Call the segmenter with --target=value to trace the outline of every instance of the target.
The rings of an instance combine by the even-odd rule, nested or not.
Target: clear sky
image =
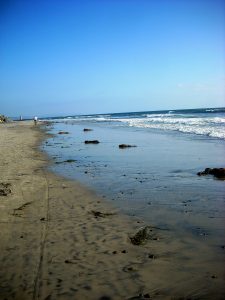
[[[64,0],[29,0],[0,0],[0,112],[10,116],[25,115],[65,115],[133,111],[211,107],[221,107],[225,105],[225,1],[221,0],[91,0],[72,1]]]

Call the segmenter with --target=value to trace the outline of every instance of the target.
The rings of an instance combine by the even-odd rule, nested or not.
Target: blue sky
[[[25,115],[60,115],[172,109],[208,107],[221,107],[225,105],[225,2],[221,0],[135,0],[53,1],[15,1],[2,1],[0,8],[0,112],[10,116]]]

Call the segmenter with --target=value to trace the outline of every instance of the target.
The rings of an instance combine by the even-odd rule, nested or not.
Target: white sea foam
[[[225,139],[225,128],[222,126],[225,122],[225,118],[169,118],[165,117],[154,118],[156,117],[145,119],[135,119],[123,120],[128,126],[142,128],[148,128],[166,130],[179,131],[179,132],[210,136],[213,137]]]
[[[75,117],[67,121],[79,122],[83,122],[104,123],[108,122],[117,126],[125,126],[141,128],[147,128],[164,130],[175,131],[199,135],[203,135],[218,138],[225,139],[225,115],[223,114],[218,115],[214,116],[210,115],[194,114],[177,114],[172,111],[171,112],[162,114],[140,114],[119,116],[117,115],[92,115]]]

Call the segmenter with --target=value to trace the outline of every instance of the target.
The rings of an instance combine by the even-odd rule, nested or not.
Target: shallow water
[[[69,159],[77,160],[75,162],[54,164],[50,169],[66,177],[75,179],[92,188],[100,195],[112,201],[123,212],[136,220],[142,220],[146,223],[158,227],[162,230],[160,238],[163,242],[166,255],[176,266],[174,271],[177,275],[179,269],[185,272],[186,286],[194,290],[198,287],[189,282],[197,275],[200,295],[207,295],[207,286],[216,283],[207,281],[213,279],[224,281],[224,269],[223,264],[224,260],[225,230],[225,182],[209,176],[198,177],[196,173],[208,167],[223,167],[225,163],[224,151],[225,147],[225,141],[208,137],[195,136],[176,133],[134,128],[125,128],[92,124],[75,124],[60,122],[54,124],[51,132],[56,133],[43,147],[54,159],[56,163]],[[118,145],[123,143],[138,146],[127,149],[119,149]],[[100,140],[98,145],[85,145],[84,140]],[[61,130],[70,132],[69,134],[61,135],[56,134]],[[84,127],[93,128],[91,132],[83,132]]]

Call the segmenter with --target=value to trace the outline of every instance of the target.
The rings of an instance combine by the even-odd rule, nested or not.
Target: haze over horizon
[[[1,58],[0,81],[0,114],[12,116],[24,115],[31,116],[91,114],[117,112],[167,110],[215,107],[225,107],[225,3],[221,0],[177,1],[179,0],[139,1],[134,0],[108,1],[99,0],[87,1],[26,1],[16,1],[0,3],[0,54]]]

